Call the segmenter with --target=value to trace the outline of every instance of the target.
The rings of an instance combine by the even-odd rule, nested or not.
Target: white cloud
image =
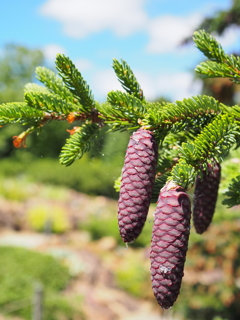
[[[224,33],[220,36],[213,34],[216,39],[221,45],[224,49],[227,47],[231,46],[239,40],[239,28],[237,27],[231,27],[227,29],[226,29]]]
[[[114,69],[108,69],[102,70],[95,73],[93,77],[90,85],[92,89],[96,99],[98,99],[105,102],[107,95],[108,92],[114,90],[119,90],[124,91],[121,86],[113,70]]]
[[[155,97],[162,96],[166,96],[173,100],[173,101],[177,100],[181,100],[201,93],[202,83],[200,80],[195,80],[193,83],[193,77],[194,77],[193,73],[189,72],[178,72],[180,73],[173,74],[169,74],[158,76],[155,83],[156,83],[156,90],[157,96]]]
[[[91,61],[83,58],[79,58],[73,61],[75,65],[78,69],[80,72],[89,70],[90,69],[94,66],[93,65]]]
[[[182,100],[183,98],[187,98],[195,95],[200,94],[201,88],[201,82],[196,80],[193,84],[193,74],[190,72],[182,72],[171,74],[161,74],[156,76],[152,76],[147,74],[136,72],[137,78],[142,87],[145,96],[147,100],[152,100],[156,99],[160,97],[164,97],[169,99],[173,101],[178,100]]]
[[[42,48],[42,50],[47,61],[48,60],[50,62],[54,62],[57,54],[60,53],[61,53],[65,54],[65,50],[62,46],[55,44],[49,44]]]
[[[170,52],[174,50],[178,47],[180,41],[189,36],[194,30],[203,18],[201,14],[194,14],[187,17],[181,17],[169,15],[167,16],[160,16],[150,21],[148,27],[148,33],[150,38],[149,42],[147,46],[147,51],[150,53],[158,53],[156,54]]]
[[[87,35],[109,29],[119,36],[125,36],[144,28],[144,26],[147,21],[147,16],[143,8],[143,4],[148,0],[100,0],[49,0],[40,8],[40,12],[44,15],[55,19],[61,22],[63,25],[64,32],[71,37],[80,38],[86,37]]]

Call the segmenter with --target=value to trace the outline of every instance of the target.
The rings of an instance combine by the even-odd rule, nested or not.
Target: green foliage
[[[82,158],[83,154],[88,151],[90,150],[91,145],[93,142],[98,132],[99,128],[95,123],[85,123],[82,127],[78,127],[70,137],[71,138],[68,138],[66,143],[63,147],[60,156],[60,163],[66,165],[64,166],[68,166],[70,165],[77,159],[78,159]]]
[[[225,62],[227,56],[224,51],[222,47],[217,41],[214,37],[207,33],[203,30],[201,30],[196,32],[195,31],[193,39],[198,49],[203,52],[206,57],[211,60],[220,63],[224,63],[224,60]]]
[[[217,162],[222,162],[225,157],[227,156],[232,145],[236,142],[236,138],[239,134],[237,125],[234,121],[234,119],[224,114],[220,114],[209,124],[205,127],[192,143],[184,143],[181,150],[187,162],[193,164],[197,164],[206,163],[206,159],[209,163],[213,159]]]
[[[53,93],[60,96],[61,98],[66,100],[70,102],[75,102],[76,104],[76,99],[75,99],[73,94],[70,92],[68,88],[66,88],[63,82],[60,77],[57,77],[55,73],[52,71],[44,67],[37,67],[36,70],[36,78],[45,85],[48,90]],[[46,87],[41,87],[44,88]],[[36,90],[31,90],[34,91]]]
[[[189,188],[188,187],[193,185],[195,181],[194,169],[192,165],[187,164],[184,160],[180,160],[173,168],[171,174],[168,178],[169,181],[173,181],[179,185],[180,185],[185,189]],[[187,180],[188,184],[186,186],[185,184]]]
[[[232,182],[229,186],[228,191],[226,191],[225,196],[229,198],[224,199],[223,204],[228,205],[228,207],[237,206],[235,205],[240,205],[240,176],[238,176],[234,179],[233,177]]]
[[[113,130],[120,129],[125,129],[126,131],[126,126],[132,129],[135,128],[139,128],[139,123],[138,125],[139,119],[143,118],[146,111],[146,105],[140,100],[134,97],[120,91],[113,91],[108,93],[107,99],[108,103],[103,104],[98,108],[101,113],[106,119],[106,123],[111,124]]]
[[[231,79],[234,83],[240,84],[239,70],[240,68],[240,58],[233,55],[227,55],[224,51],[221,46],[214,37],[207,33],[203,30],[197,32],[195,32],[193,40],[194,40],[198,49],[202,51],[209,61],[203,62],[198,66],[196,67],[196,71],[204,77],[227,77]]]
[[[60,98],[57,96],[53,94],[38,92],[27,92],[25,95],[25,99],[29,106],[51,113],[56,113],[61,116],[62,115],[66,115],[66,113],[72,112],[76,110],[77,109],[76,105]]]
[[[139,84],[134,74],[128,64],[123,60],[119,61],[115,59],[113,59],[113,68],[117,76],[119,81],[128,94],[132,95],[141,100],[145,99],[144,98],[143,93]]]
[[[165,103],[161,104],[157,103],[151,103],[146,116],[147,121],[146,124],[156,127],[157,124],[161,129],[165,127],[174,131],[180,131],[185,129],[192,130],[200,129],[201,127],[205,125],[215,117],[221,110],[219,102],[214,99],[214,98],[206,96],[197,96],[186,99],[183,99],[183,101],[177,101],[174,103]]]
[[[78,99],[80,103],[85,109],[85,111],[91,111],[94,106],[95,108],[95,104],[93,96],[88,84],[86,82],[83,78],[81,74],[77,69],[70,59],[62,54],[58,54],[56,58],[56,68],[57,68],[62,79],[66,86],[73,95]]]
[[[29,108],[27,104],[24,102],[20,103],[16,103],[12,102],[13,103],[2,104],[0,107],[0,111],[1,115],[0,124],[2,126],[11,123],[19,123],[23,124],[23,125],[27,123],[29,124],[33,124],[37,123],[43,119],[44,115],[44,113],[40,110]]]
[[[23,248],[9,247],[0,247],[0,255],[4,262],[0,266],[0,280],[1,284],[0,299],[0,313],[6,313],[12,308],[11,314],[27,319],[31,319],[32,310],[31,306],[34,287],[35,283],[41,283],[44,288],[45,311],[43,319],[50,320],[58,319],[59,313],[64,317],[69,318],[73,316],[74,310],[66,299],[61,296],[61,292],[66,288],[70,280],[70,276],[67,268],[55,260],[53,257],[24,249]],[[21,306],[18,308],[15,306]]]

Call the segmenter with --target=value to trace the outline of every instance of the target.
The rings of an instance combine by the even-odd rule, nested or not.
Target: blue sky
[[[104,101],[108,91],[121,88],[111,67],[113,58],[122,59],[128,62],[138,79],[143,89],[146,98],[151,100],[160,96],[164,96],[172,100],[182,99],[200,93],[200,82],[192,80],[194,75],[192,71],[199,62],[203,59],[203,55],[192,45],[178,47],[179,42],[186,36],[191,35],[196,26],[205,16],[210,15],[215,11],[227,9],[231,4],[231,0],[203,0],[199,1],[187,0],[86,0],[1,0],[1,19],[0,48],[9,43],[23,45],[33,49],[37,48],[43,50],[48,66],[53,66],[56,53],[64,53],[72,59],[92,89],[95,99]],[[240,50],[238,30],[230,29],[219,40],[227,52]]]

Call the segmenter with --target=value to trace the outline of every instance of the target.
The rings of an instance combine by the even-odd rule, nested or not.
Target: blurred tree
[[[216,12],[211,17],[205,17],[201,23],[197,27],[195,31],[204,29],[206,32],[221,35],[228,29],[232,27],[240,27],[240,0],[232,0],[232,3],[229,9],[225,11],[221,10]],[[202,94],[210,95],[212,96],[221,102],[229,105],[233,105],[238,102],[238,94],[239,90],[238,86],[231,81],[227,78],[213,78],[211,79],[203,79],[203,85]],[[192,41],[192,32],[191,35],[183,40],[182,43],[183,45],[188,43]],[[236,56],[240,54],[237,53],[232,53]]]
[[[0,102],[3,103],[15,101],[23,101],[24,97],[23,89],[25,84],[33,81],[35,69],[39,64],[43,64],[44,60],[44,54],[39,50],[32,50],[27,48],[23,46],[12,44],[7,44],[2,50],[0,57]],[[12,140],[11,133],[13,129],[20,133],[20,126],[16,125],[12,125],[8,127],[1,128],[0,133],[0,157],[6,157],[15,152],[14,148],[12,144]]]
[[[34,75],[35,69],[38,65],[43,64],[44,60],[44,54],[39,50],[32,50],[22,46],[11,44],[4,46],[0,59],[0,102],[3,103],[13,101],[22,101],[24,97],[23,94],[23,88],[26,83],[30,82],[34,79]]]
[[[12,102],[15,101],[23,101],[24,97],[24,91],[23,89],[26,84],[35,80],[35,70],[37,66],[44,64],[44,56],[42,51],[37,49],[30,49],[21,45],[9,44],[3,48],[0,58],[0,103]],[[66,123],[60,122],[52,122],[39,138],[38,133],[34,133],[30,138],[28,142],[32,150],[32,155],[37,156],[48,155],[48,157],[58,157],[61,147],[65,140],[69,135],[65,129],[69,127]],[[15,156],[17,151],[12,144],[12,135],[13,129],[18,135],[22,130],[21,126],[15,124],[0,129],[0,157],[4,157]]]

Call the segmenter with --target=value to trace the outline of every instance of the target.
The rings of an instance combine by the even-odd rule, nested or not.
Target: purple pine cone
[[[221,168],[219,163],[217,163],[212,167],[209,163],[207,171],[203,173],[203,177],[202,178],[198,176],[196,179],[196,183],[195,187],[193,205],[193,222],[197,233],[201,234],[206,231],[210,224],[212,220],[214,213],[217,200],[219,186],[220,182],[221,174]]]
[[[129,243],[136,239],[141,232],[146,220],[151,198],[156,171],[158,150],[157,149],[157,144],[151,131],[140,128],[131,136],[127,149],[123,168],[119,200],[118,203],[118,221],[120,234],[124,242]]]
[[[151,276],[153,292],[160,306],[165,309],[170,308],[176,300],[180,291],[181,284],[184,273],[183,271],[187,249],[188,249],[188,241],[190,229],[191,207],[189,198],[184,189],[170,181],[162,188],[159,196],[155,213],[152,235],[150,258],[151,262]]]

